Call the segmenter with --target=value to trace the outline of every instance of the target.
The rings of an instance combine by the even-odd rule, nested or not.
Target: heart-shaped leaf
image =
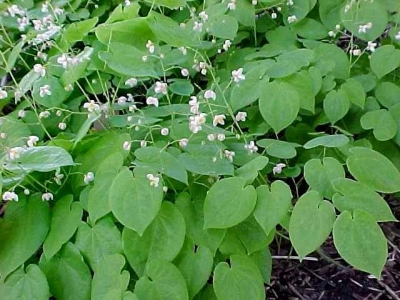
[[[373,129],[373,133],[375,137],[379,141],[386,141],[391,139],[396,136],[397,130],[397,125],[396,121],[389,112],[389,111],[385,109],[370,111],[364,114],[360,119],[361,125],[365,130]]]

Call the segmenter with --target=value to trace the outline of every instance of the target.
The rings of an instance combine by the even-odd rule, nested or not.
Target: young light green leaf
[[[261,226],[267,234],[282,220],[287,213],[291,206],[292,194],[290,188],[287,184],[279,180],[277,180],[272,183],[270,188],[267,186],[259,186],[257,189],[257,204],[253,213],[257,221]]]
[[[398,68],[400,65],[400,50],[396,49],[391,45],[385,45],[376,49],[376,51],[371,55],[370,64],[372,71],[376,74],[379,79]]]
[[[332,199],[336,208],[341,211],[349,211],[353,213],[356,209],[364,210],[372,215],[377,222],[394,221],[396,220],[387,202],[377,193],[366,185],[350,179],[341,178],[335,180],[333,183],[334,188],[337,192]]]
[[[238,23],[235,18],[232,17],[228,15],[213,15],[215,16],[211,16],[206,24],[206,29],[210,34],[215,36],[219,38],[233,40],[235,37],[238,30]]]
[[[358,269],[370,273],[379,279],[387,258],[388,252],[386,239],[381,229],[372,216],[368,213],[361,210],[355,210],[352,216],[351,212],[345,211],[339,216],[335,222],[333,230],[333,237],[335,246],[341,256],[348,263]]]
[[[388,110],[384,109],[376,110],[366,112],[361,118],[360,122],[363,129],[368,130],[373,129],[373,133],[375,137],[378,141],[386,141],[391,139],[396,136],[397,130],[398,130],[396,121],[389,112]]]
[[[81,206],[79,202],[73,202],[73,195],[68,195],[57,201],[53,211],[49,233],[43,245],[43,252],[47,259],[51,259],[72,236],[75,232],[82,217],[83,211]]]
[[[289,83],[275,81],[264,85],[261,89],[261,95],[259,101],[260,112],[265,120],[274,130],[277,133],[289,126],[296,118],[300,108],[300,98],[297,92]]]
[[[257,196],[256,191],[253,186],[246,186],[246,179],[237,177],[223,179],[215,183],[210,189],[206,197],[204,205],[204,229],[215,228],[227,228],[238,224],[246,219],[251,213],[255,207]]]
[[[324,100],[323,105],[324,111],[330,122],[334,124],[345,116],[349,110],[350,106],[350,103],[346,93],[342,90],[337,90],[339,91],[331,90],[326,96]]]
[[[236,255],[230,256],[230,266],[228,263],[224,262],[219,263],[215,269],[213,279],[214,290],[219,300],[240,300],[244,299],[261,300],[265,300],[265,291],[263,283],[263,279],[259,270],[252,260],[246,256]]]
[[[349,150],[350,154],[346,162],[348,169],[352,176],[362,183],[376,191],[386,193],[392,193],[400,191],[400,172],[387,157],[374,150],[362,147],[354,147]]]
[[[140,236],[155,218],[160,209],[163,197],[162,184],[157,185],[159,186],[152,185],[149,179],[144,177],[134,178],[132,173],[129,169],[125,168],[115,177],[110,189],[109,204],[112,211],[115,216],[122,224],[130,229],[135,230]]]
[[[322,199],[318,192],[314,191],[310,191],[302,195],[294,207],[290,220],[289,229],[290,241],[301,259],[318,248],[328,237],[331,232],[336,216],[334,206],[329,202]]]
[[[343,90],[346,94],[349,101],[354,104],[360,107],[360,108],[364,108],[365,98],[366,100],[366,94],[364,88],[360,82],[353,78],[348,78],[345,83],[341,85],[341,90]]]
[[[147,262],[155,259],[159,259],[167,261],[172,261],[179,253],[183,245],[186,231],[184,218],[178,209],[171,202],[164,202],[159,213],[156,218],[152,223],[145,231],[142,236],[134,231],[125,228],[122,235],[123,245],[124,251],[129,263],[138,275],[142,275]]]
[[[379,103],[383,105],[384,107],[389,108],[399,103],[400,103],[400,87],[397,85],[393,83],[389,82],[381,82],[375,89],[375,96],[379,102]]]
[[[332,199],[332,197],[335,192],[333,185],[333,181],[336,179],[345,177],[345,172],[343,167],[341,163],[334,158],[330,157],[325,157],[322,161],[319,159],[312,159],[306,162],[304,169],[304,176],[306,181],[310,188],[317,191],[324,197],[328,199]]]
[[[304,109],[313,113],[315,109],[315,100],[313,86],[313,79],[308,73],[303,71],[304,72],[298,72],[288,77],[281,80],[289,84],[296,90],[299,95],[300,99],[300,108]]]
[[[258,156],[243,166],[235,170],[235,176],[240,177],[246,179],[246,184],[250,184],[256,179],[259,174],[259,170],[260,171],[266,167],[269,161],[268,157],[262,156]]]
[[[337,134],[335,135],[326,135],[318,137],[315,138],[308,141],[303,147],[306,149],[310,149],[321,146],[331,148],[338,148],[344,146],[348,143],[349,143],[349,138],[346,136],[342,134]]]
[[[296,147],[300,146],[299,144],[282,141],[274,139],[263,139],[258,141],[257,140],[257,145],[266,149],[267,154],[271,156],[280,158],[285,159],[289,159],[295,157],[297,153],[296,151]]]

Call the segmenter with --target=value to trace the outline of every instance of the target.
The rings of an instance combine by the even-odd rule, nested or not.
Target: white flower
[[[371,29],[372,28],[372,24],[373,23],[369,22],[364,25],[359,25],[359,29],[358,32],[361,33],[366,33],[368,29]]]
[[[396,36],[395,34],[395,39],[398,40],[400,40],[400,30],[399,32],[397,32]]]
[[[194,23],[193,30],[196,31],[201,32],[203,28],[203,23],[195,21]]]
[[[44,30],[44,26],[41,20],[32,20],[33,26],[34,24],[34,29],[38,31]]]
[[[117,99],[118,104],[123,105],[126,103],[127,99],[125,96],[122,96]]]
[[[94,100],[90,100],[89,102],[84,103],[84,106],[83,107],[88,110],[88,112],[92,113],[95,112],[99,111],[100,110],[100,106],[96,103],[95,102]]]
[[[169,129],[167,128],[162,128],[161,131],[161,135],[166,136],[169,134]]]
[[[287,18],[288,22],[289,23],[293,23],[297,21],[297,17],[294,15],[292,15]]]
[[[184,47],[182,46],[178,48],[184,56],[185,55],[187,54],[187,49]]]
[[[0,89],[0,99],[4,99],[8,97],[8,95],[7,91],[6,91],[1,88]]]
[[[190,98],[191,100],[189,102],[190,108],[190,112],[194,114],[198,114],[199,112],[199,104],[196,96],[191,96]]]
[[[271,15],[272,20],[273,19],[276,19],[277,17],[277,15],[274,11]]]
[[[231,45],[231,41],[229,40],[225,40],[224,44],[222,45],[224,46],[222,46],[225,51],[229,51],[228,50]]]
[[[56,7],[54,10],[54,14],[57,15],[62,15],[64,11],[63,9]]]
[[[125,0],[124,3],[125,1],[125,6],[127,6],[131,5],[131,4],[130,0]]]
[[[90,182],[94,181],[95,177],[94,178],[94,173],[92,172],[88,172],[88,173],[84,175],[84,182],[85,184],[89,184]]]
[[[207,138],[209,141],[214,141],[215,139],[215,134],[209,134],[208,133]]]
[[[232,74],[233,81],[237,83],[243,80],[245,80],[245,75],[243,73],[243,68],[239,68],[238,70],[233,70],[231,74]]]
[[[148,57],[149,56],[145,55],[143,56],[142,57],[142,61],[145,62],[147,61]]]
[[[336,24],[335,27],[336,30],[340,30],[341,27],[340,24]]]
[[[46,13],[48,12],[48,7],[47,3],[43,3],[41,7],[41,12]]]
[[[164,190],[162,191],[166,193],[168,191],[168,187],[167,186],[163,186],[162,190]]]
[[[185,68],[181,70],[181,75],[185,77],[187,77],[189,75],[189,71]]]
[[[18,116],[19,118],[23,118],[27,115],[26,114],[25,110],[19,110],[18,112]]]
[[[53,200],[53,194],[48,192],[47,193],[43,193],[42,196],[42,200],[45,201],[49,201]]]
[[[233,157],[235,156],[235,152],[226,150],[224,152],[226,158],[228,158],[232,163],[233,161]]]
[[[66,55],[68,54],[62,54],[61,56],[57,58],[57,63],[61,64],[64,69],[66,69],[70,60],[68,56]]]
[[[215,115],[213,121],[213,126],[217,126],[218,124],[223,125],[225,124],[225,121],[224,121],[226,118],[226,116],[221,114],[219,115]]]
[[[12,161],[19,158],[21,153],[24,151],[24,148],[20,147],[13,147],[15,148],[11,148],[8,152],[8,159]]]
[[[208,20],[208,16],[205,11],[203,11],[199,13],[199,16],[202,20],[204,22]]]
[[[150,40],[148,40],[146,44],[146,48],[148,49],[151,54],[153,54],[155,50],[155,47],[154,43]]]
[[[287,6],[291,6],[295,4],[294,3],[293,0],[288,0],[287,2]]]
[[[40,97],[42,97],[43,99],[43,97],[51,95],[50,85],[45,85],[39,88],[39,93]]]
[[[238,112],[235,118],[237,122],[238,120],[238,122],[241,121],[246,121],[247,113],[245,112]]]
[[[153,105],[157,107],[159,106],[159,102],[157,98],[153,97],[149,97],[146,99],[146,103],[149,105]]]
[[[228,6],[227,6],[229,10],[235,10],[236,8],[236,2],[238,1],[234,0],[231,0],[228,4]]]
[[[68,91],[72,91],[73,89],[73,85],[71,84],[69,84],[63,88],[65,89],[63,90]]]
[[[208,116],[204,113],[200,113],[199,115],[191,116],[189,118],[189,129],[194,133],[198,133],[202,128],[202,126],[200,126],[206,122],[206,116]]]
[[[1,133],[0,134],[0,138],[5,139],[7,138],[7,133],[3,132]]]
[[[352,55],[357,56],[361,55],[361,50],[360,49],[356,49],[354,50],[350,50],[350,52]]]
[[[23,191],[25,195],[30,195],[30,190],[28,189],[24,189],[24,191]]]
[[[186,138],[182,138],[184,139],[180,139],[179,142],[179,146],[183,148],[187,146],[188,145],[188,141],[190,141]]]
[[[141,140],[140,142],[140,146],[143,148],[147,146],[147,141],[145,140]]]
[[[221,134],[217,134],[217,137],[218,141],[224,141],[226,137],[225,138],[225,134],[219,133]]]
[[[337,36],[335,35],[337,34],[333,31],[329,31],[328,34],[328,36],[333,37]]]
[[[159,183],[159,179],[160,181],[159,177],[155,176],[152,174],[147,174],[146,176],[149,181],[150,181],[150,185],[156,187],[158,187]]]
[[[21,31],[25,31],[25,29],[29,24],[29,18],[27,17],[21,17],[23,18],[19,18],[17,19],[18,25],[18,29]]]
[[[167,94],[167,87],[168,87],[167,83],[157,81],[155,85],[155,86],[154,90],[156,94],[157,93]]]
[[[254,141],[250,141],[248,145],[247,143],[244,147],[250,154],[254,153],[258,151],[258,147],[256,146]]]
[[[372,41],[368,41],[368,44],[366,50],[371,52],[375,52],[377,44],[378,43],[370,42]]]
[[[129,141],[125,141],[122,146],[124,150],[129,151],[130,151],[131,147],[131,142]]]
[[[138,109],[136,105],[130,105],[129,107],[129,111],[132,112],[136,111],[134,110],[138,110]]]
[[[60,168],[58,168],[55,173],[55,174],[54,178],[53,178],[56,183],[56,184],[60,185],[62,184],[61,180],[64,178],[64,174],[61,174],[60,172]]]
[[[352,5],[347,4],[345,7],[344,12],[346,13],[350,10],[351,6]]]
[[[11,192],[7,191],[6,193],[5,191],[2,197],[3,200],[6,201],[14,201],[18,202],[19,199],[17,194],[15,192]]]
[[[256,0],[252,0],[252,5],[257,5],[258,3],[258,1]]]
[[[137,79],[132,77],[133,78],[130,78],[125,81],[125,85],[126,85],[132,88],[133,87],[137,85],[138,81]]]
[[[48,118],[50,116],[50,112],[48,111],[43,111],[39,113],[39,117],[40,119],[44,118]]]
[[[14,4],[15,5],[11,5],[8,9],[8,13],[9,13],[11,17],[15,17],[15,15],[19,15],[21,16],[25,14],[24,10],[20,9],[19,8],[18,6]]]
[[[286,167],[286,164],[282,163],[280,163],[276,164],[273,168],[273,174],[279,174],[281,173],[283,168]]]
[[[207,100],[210,99],[216,100],[216,93],[214,91],[210,90],[206,90],[204,94],[204,96]]]
[[[61,130],[65,130],[67,128],[67,124],[65,122],[61,122],[58,124],[58,128]]]
[[[29,136],[27,142],[28,147],[34,147],[39,140],[39,137],[35,136]]]

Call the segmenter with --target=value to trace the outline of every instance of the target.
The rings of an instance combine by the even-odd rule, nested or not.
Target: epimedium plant
[[[283,239],[289,240],[300,260],[320,249],[321,245],[332,236],[337,251],[348,264],[379,278],[387,259],[387,242],[379,223],[397,221],[385,199],[400,191],[400,91],[398,75],[400,63],[400,7],[396,0],[267,0],[193,1],[179,0],[125,1],[47,1],[17,0],[0,3],[1,31],[0,145],[2,203],[0,225],[0,294],[7,299],[47,299],[51,296],[58,300],[111,299],[264,299],[271,272],[270,244]]]

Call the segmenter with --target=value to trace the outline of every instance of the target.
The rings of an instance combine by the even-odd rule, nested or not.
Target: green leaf
[[[206,25],[206,29],[208,33],[218,38],[233,40],[235,37],[238,30],[238,23],[235,18],[232,17],[228,15],[214,15],[210,17],[209,18],[209,19],[205,25]]]
[[[167,7],[171,9],[176,9],[180,7],[185,7],[186,5],[186,0],[158,0],[150,1],[152,0],[147,0],[145,1],[153,5],[158,5]]]
[[[47,300],[50,298],[49,287],[46,278],[44,274],[37,265],[32,264],[27,267],[25,271],[22,266],[11,274],[4,282],[0,282],[0,293],[4,299],[11,300],[27,299],[34,300]]]
[[[73,202],[73,195],[66,195],[62,199],[58,200],[54,208],[52,216],[50,230],[48,235],[44,243],[43,248],[44,253],[47,259],[51,259],[72,236],[75,232],[82,217],[83,211],[81,206],[79,202]]]
[[[4,219],[0,221],[0,239],[2,242],[0,249],[0,277],[4,280],[9,274],[20,266],[32,256],[33,256],[42,244],[46,237],[50,226],[50,211],[48,205],[37,197],[32,197],[28,200],[23,199],[18,202],[12,202],[8,204]]]
[[[270,284],[271,275],[272,269],[272,259],[270,251],[267,246],[267,248],[253,253],[249,256],[259,269],[262,275],[265,284]]]
[[[160,209],[163,196],[162,183],[157,187],[150,185],[150,181],[146,177],[134,178],[132,173],[129,169],[125,168],[115,177],[110,189],[109,202],[111,210],[120,223],[129,228],[136,231],[140,236],[155,218]]]
[[[204,229],[213,228],[227,228],[238,224],[246,219],[250,215],[254,208],[257,200],[257,196],[256,191],[253,186],[246,186],[246,180],[239,177],[233,177],[220,180],[211,187],[206,197],[204,205]]]
[[[171,262],[169,262],[156,259],[149,262],[146,266],[145,275],[136,282],[134,293],[142,300],[168,300],[172,299],[179,300],[188,300],[188,292],[184,278],[178,269]]]
[[[331,73],[335,77],[339,79],[347,79],[349,76],[350,63],[348,58],[345,52],[340,48],[333,44],[329,44],[323,43],[314,49],[316,54],[316,59],[325,63],[331,60],[334,64],[334,68]],[[319,66],[319,64],[316,65]]]
[[[346,93],[342,90],[337,90],[339,91],[331,90],[326,96],[324,100],[323,105],[324,111],[330,122],[334,124],[345,116],[349,110],[350,106],[350,102]]]
[[[155,259],[159,259],[167,261],[172,261],[179,253],[183,245],[186,231],[184,218],[178,209],[171,202],[164,202],[159,213],[156,218],[152,223],[145,231],[142,236],[134,231],[125,228],[122,235],[123,245],[124,251],[129,263],[140,277],[143,273],[147,262]]]
[[[81,41],[84,37],[88,35],[90,31],[94,28],[98,21],[98,17],[94,18],[93,18],[75,23],[69,24],[65,29],[63,36],[69,44],[72,44],[78,41]]]
[[[271,184],[270,188],[267,186],[259,186],[257,189],[257,204],[253,213],[257,221],[261,226],[267,234],[274,229],[276,225],[280,223],[284,217],[288,212],[291,206],[292,194],[289,186],[285,182],[277,180]]]
[[[332,229],[336,216],[334,206],[329,202],[322,199],[318,192],[314,191],[310,191],[300,197],[295,206],[292,213],[289,226],[289,233],[292,244],[301,259],[318,248],[328,237]]]
[[[366,130],[373,129],[373,133],[375,137],[378,141],[386,141],[391,139],[396,136],[397,130],[398,130],[396,121],[389,112],[389,111],[385,109],[376,110],[370,111],[366,113],[361,117],[360,121],[362,128]]]
[[[129,283],[130,276],[129,272],[125,270],[123,272],[122,270],[125,264],[125,260],[123,256],[119,254],[114,254],[104,258],[101,262],[95,269],[92,284],[91,296],[91,300],[121,300],[123,295],[127,288]]]
[[[78,80],[84,77],[85,77],[87,70],[88,65],[90,64],[91,58],[93,52],[93,48],[87,47],[83,50],[83,51],[76,56],[76,57],[79,61],[79,63],[75,65],[69,65],[62,75],[61,77],[61,81],[64,86],[65,87],[76,82]]]
[[[352,217],[351,212],[345,211],[339,216],[335,222],[333,230],[333,237],[335,246],[342,258],[351,265],[360,270],[370,273],[379,279],[387,258],[388,252],[386,239],[381,229],[374,219],[369,213],[359,210],[355,210]]]
[[[300,108],[300,98],[297,92],[289,83],[275,81],[264,85],[261,89],[261,95],[259,101],[260,112],[265,120],[274,130],[277,133],[289,126],[296,118]]]
[[[335,25],[340,23],[341,21],[341,11],[344,6],[348,2],[345,0],[320,0],[318,1],[319,5],[319,12],[320,18],[323,24],[328,28],[333,30],[335,27]]]
[[[389,82],[381,82],[375,89],[375,95],[377,99],[384,107],[389,108],[399,103],[400,103],[400,87],[397,85],[393,83]]]
[[[309,18],[305,18],[305,19],[295,25],[294,29],[298,35],[304,38],[315,40],[323,39],[323,38],[327,37],[328,33],[325,27],[321,23],[316,20]]]
[[[20,157],[6,164],[5,168],[10,171],[20,171],[22,170],[28,172],[32,171],[47,172],[52,171],[64,166],[70,166],[74,165],[71,155],[67,151],[60,147],[50,146],[37,146],[35,147],[30,147],[26,149],[21,149]]]
[[[258,156],[243,166],[239,168],[235,171],[235,176],[240,177],[244,179],[246,179],[246,184],[250,184],[256,179],[259,174],[259,170],[260,171],[266,167],[269,161],[268,157],[262,156]]]
[[[376,74],[379,79],[398,68],[400,65],[400,50],[396,49],[391,45],[385,45],[376,49],[376,51],[371,55],[370,64],[372,71]]]
[[[13,118],[9,116],[1,117],[0,116],[1,132],[6,134],[7,138],[2,140],[2,146],[12,148],[18,146],[23,146],[27,142],[20,137],[28,137],[31,133],[27,125],[21,121]],[[4,150],[2,149],[0,153]]]
[[[87,119],[84,122],[77,133],[75,138],[73,147],[77,147],[75,146],[85,137],[92,126],[93,123],[101,118],[101,114],[91,114],[93,115],[89,115]]]
[[[45,274],[49,284],[51,294],[58,300],[89,300],[90,298],[91,282],[92,280],[89,268],[84,262],[79,250],[71,243],[67,243],[58,253],[49,260],[48,260],[42,255],[39,265],[41,269]]]
[[[266,149],[267,154],[271,156],[280,158],[285,159],[289,159],[295,157],[297,153],[296,151],[296,147],[300,146],[299,144],[282,141],[274,139],[263,139],[258,141],[257,140],[257,145]]]
[[[306,149],[310,149],[321,146],[331,148],[338,148],[344,146],[348,143],[349,143],[349,138],[346,136],[341,134],[337,134],[335,135],[326,135],[314,138],[314,139],[308,141],[303,147]]]
[[[119,171],[123,164],[123,155],[117,152],[108,156],[104,158],[104,161],[100,165],[95,175],[95,179],[93,188],[89,191],[88,206],[88,210],[91,222],[95,223],[98,220],[107,214],[111,211],[109,203],[110,188],[112,184],[112,180],[117,176]]]
[[[343,90],[346,94],[349,101],[354,104],[360,107],[360,108],[364,108],[365,101],[366,97],[366,94],[364,88],[360,82],[353,78],[348,78],[345,83],[341,85],[341,90]]]
[[[205,285],[211,274],[213,265],[213,253],[207,247],[195,245],[191,239],[187,238],[181,252],[177,257],[174,262],[176,266],[180,271],[185,279],[188,289],[189,299],[193,299],[193,298]]]
[[[139,160],[134,162],[140,166],[144,166],[152,168],[163,174],[167,175],[167,176],[182,182],[188,185],[187,173],[181,163],[173,156],[167,152],[157,148],[153,147],[146,147],[142,148],[138,148],[135,152],[135,156]]]
[[[98,221],[95,225],[91,226],[84,222],[81,222],[77,231],[75,244],[82,254],[82,255],[94,271],[97,266],[102,264],[103,259],[109,255],[122,253],[122,249],[121,234],[111,219],[108,217]]]
[[[292,61],[288,60],[280,59],[282,60],[275,61],[271,61],[271,63],[268,67],[265,74],[271,78],[281,78],[289,76],[293,74],[299,70],[299,69]]]
[[[230,257],[230,266],[228,263],[224,262],[219,263],[215,269],[213,279],[214,290],[219,300],[240,300],[244,299],[261,300],[265,300],[265,291],[263,283],[263,279],[259,270],[249,257],[238,255],[234,255]]]
[[[289,83],[297,92],[300,97],[300,108],[304,109],[313,113],[315,109],[315,100],[313,86],[313,80],[311,76],[306,72],[299,72],[294,74],[289,77],[282,79],[282,81]]]
[[[349,171],[353,177],[362,183],[376,191],[386,193],[392,193],[400,191],[400,172],[387,157],[378,152],[371,149],[360,147],[354,147],[349,150],[350,154],[346,162]]]
[[[304,176],[306,181],[310,188],[317,191],[324,197],[328,199],[332,199],[332,197],[335,192],[333,185],[333,181],[336,179],[343,178],[345,177],[345,172],[341,163],[334,158],[330,157],[325,157],[322,161],[319,159],[312,159],[306,162],[304,166]]]
[[[347,210],[353,213],[357,209],[363,210],[371,214],[377,222],[394,221],[396,220],[389,206],[381,196],[369,187],[361,183],[348,179],[342,178],[334,181],[333,185],[337,193],[333,197],[333,202],[337,209],[342,212]]]
[[[179,95],[185,96],[189,96],[194,92],[194,88],[192,84],[188,80],[184,79],[177,79],[170,85],[169,86],[169,90],[173,93]]]

